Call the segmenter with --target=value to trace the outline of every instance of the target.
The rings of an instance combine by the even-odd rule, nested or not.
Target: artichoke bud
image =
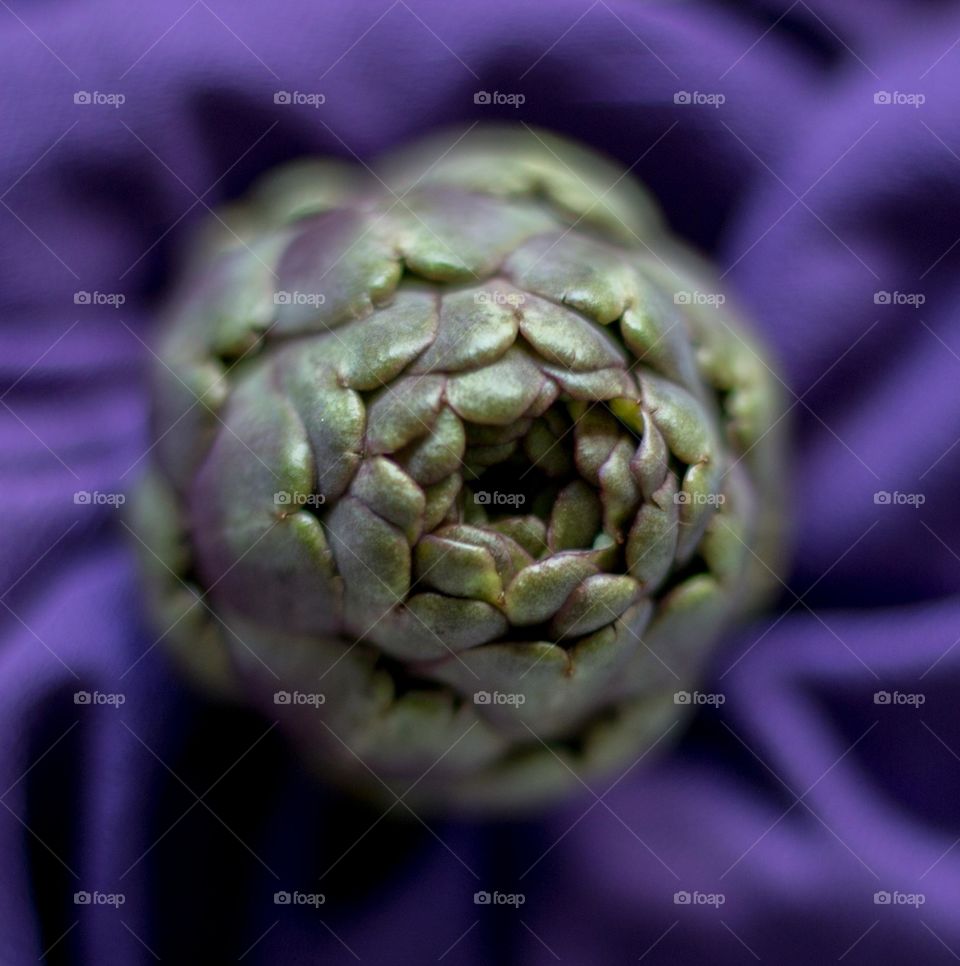
[[[245,231],[208,236],[173,306],[159,347],[154,396],[152,466],[137,501],[135,527],[144,545],[151,596],[165,640],[194,680],[223,695],[260,706],[283,723],[308,760],[326,775],[363,793],[410,793],[409,801],[441,807],[507,807],[536,802],[633,762],[668,731],[724,627],[767,595],[779,564],[782,483],[777,380],[705,266],[670,238],[644,190],[604,159],[542,131],[476,128],[460,140],[429,141],[387,160],[377,180],[329,162],[302,162],[269,178],[237,212]]]

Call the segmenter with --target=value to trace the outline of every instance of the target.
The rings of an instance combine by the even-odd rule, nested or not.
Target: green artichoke
[[[330,161],[301,162],[274,175],[223,217],[195,254],[157,351],[151,468],[137,495],[134,521],[163,638],[195,679],[216,691],[257,705],[282,722],[304,754],[322,773],[363,793],[403,795],[409,803],[472,808],[532,803],[632,764],[672,729],[716,639],[733,618],[764,599],[778,566],[783,497],[776,381],[706,268],[669,236],[645,192],[613,164],[550,134],[511,127],[475,129],[403,152],[371,173]]]

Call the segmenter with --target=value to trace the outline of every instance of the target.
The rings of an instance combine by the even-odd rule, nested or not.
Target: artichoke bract
[[[137,494],[135,522],[162,637],[194,678],[216,692],[252,703],[280,721],[318,771],[363,793],[442,807],[506,807],[535,802],[631,765],[665,737],[685,711],[718,634],[771,590],[778,565],[782,488],[777,381],[706,267],[669,235],[645,192],[612,163],[544,131],[486,127],[420,144],[368,170],[331,161],[303,161],[272,175],[219,220],[194,257],[157,351],[151,468]]]

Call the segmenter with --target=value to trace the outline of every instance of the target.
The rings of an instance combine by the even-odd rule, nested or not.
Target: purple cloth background
[[[0,332],[0,963],[148,964],[152,962],[280,964],[681,963],[949,963],[960,958],[960,599],[960,443],[960,5],[930,0],[671,3],[407,0],[347,3],[12,1],[0,10]],[[114,507],[75,505],[76,490],[114,492],[135,483],[148,442],[144,380],[156,309],[192,227],[275,163],[308,151],[366,158],[439,124],[496,115],[565,131],[615,155],[656,191],[674,228],[713,257],[780,357],[795,439],[796,563],[775,613],[730,637],[704,689],[724,694],[724,705],[703,710],[669,752],[630,771],[601,802],[586,798],[519,824],[394,823],[333,797],[306,778],[269,721],[197,698],[175,677],[143,616],[129,539]],[[477,89],[524,93],[521,110],[474,107]],[[275,106],[275,90],[325,93],[323,108]],[[474,891],[524,893],[520,909],[473,905]],[[325,894],[322,908],[274,905],[278,890]],[[679,90],[725,94],[722,107],[674,105]],[[122,707],[75,705],[76,690],[124,694]],[[123,306],[74,304],[76,291],[126,294]],[[924,495],[923,506],[875,504],[877,490]],[[123,106],[73,103],[75,91],[124,94]],[[121,907],[75,904],[79,891],[124,895]],[[924,294],[924,305],[876,304],[876,291]],[[874,103],[876,91],[924,94],[924,105]],[[923,704],[875,704],[879,690],[924,697]],[[723,895],[723,905],[673,902],[682,891]]]

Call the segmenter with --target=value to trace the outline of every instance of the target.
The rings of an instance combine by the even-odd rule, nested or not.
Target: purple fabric
[[[948,963],[960,958],[960,715],[960,503],[960,325],[960,12],[956,4],[917,0],[675,3],[404,0],[355,3],[126,2],[7,4],[0,13],[0,109],[5,142],[0,163],[0,468],[0,963],[106,963],[433,963]],[[704,691],[722,694],[659,759],[633,768],[601,802],[589,797],[518,824],[396,823],[333,797],[305,777],[269,721],[197,698],[175,677],[142,614],[129,538],[114,506],[74,504],[76,490],[114,492],[134,484],[148,446],[144,377],[157,305],[205,208],[235,197],[272,164],[305,152],[367,157],[440,124],[496,114],[561,130],[616,155],[657,193],[675,229],[714,258],[780,357],[795,440],[795,566],[774,614],[733,635],[718,654]],[[473,106],[479,89],[524,93],[520,110]],[[325,93],[323,108],[274,105],[275,90]],[[476,890],[524,894],[522,908],[474,905]],[[324,894],[323,907],[275,905],[275,891]],[[674,104],[676,91],[725,94],[721,107]],[[123,306],[74,304],[77,291],[125,294]],[[123,94],[123,106],[73,103],[75,91]],[[75,691],[124,695],[123,706],[74,704]],[[74,903],[78,892],[123,895],[123,906]],[[874,103],[878,91],[926,96],[923,105]],[[924,496],[923,505],[874,502],[878,491]],[[925,304],[882,304],[876,292],[924,295]]]

